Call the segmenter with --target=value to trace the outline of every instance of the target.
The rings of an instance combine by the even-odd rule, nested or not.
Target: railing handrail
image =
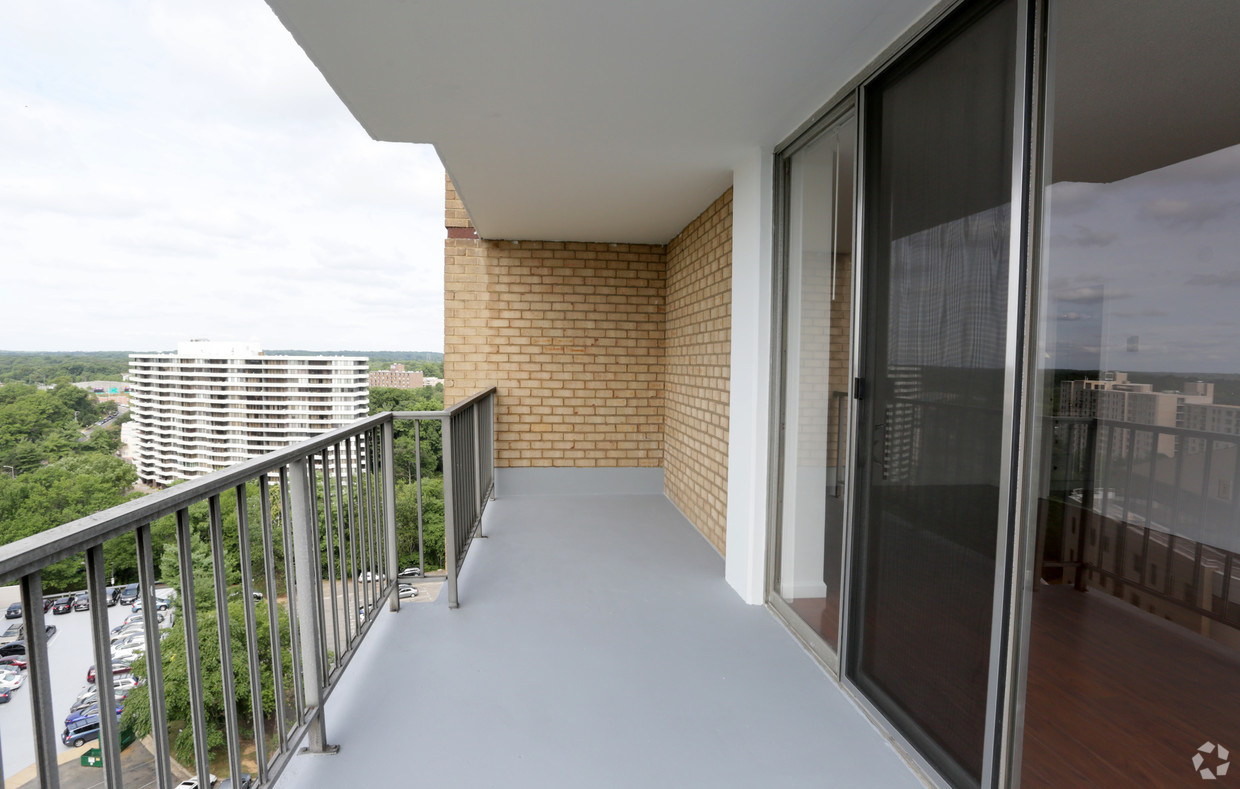
[[[418,418],[425,419],[450,417],[474,404],[489,395],[496,392],[497,387],[491,386],[476,393],[440,411],[403,411],[387,412],[397,419],[411,419]]]
[[[0,585],[14,580],[34,570],[81,552],[86,548],[132,531],[139,526],[167,516],[186,506],[232,490],[239,484],[273,471],[295,460],[394,419],[394,412],[382,412],[238,464],[46,530],[0,547]],[[405,412],[422,415],[437,412]]]
[[[1148,424],[1129,421],[1098,417],[1062,416],[1051,416],[1053,423],[1087,425],[1145,433],[1203,440],[1210,440],[1227,443],[1240,443],[1240,435],[1223,433],[1176,426]]]

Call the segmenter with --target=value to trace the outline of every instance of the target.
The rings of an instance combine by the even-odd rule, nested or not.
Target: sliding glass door
[[[852,369],[853,220],[856,119],[848,109],[811,134],[810,139],[787,154],[785,172],[788,216],[785,320],[783,472],[774,592],[784,615],[803,636],[831,666],[838,649],[846,485],[849,474],[849,435]]]
[[[1051,4],[1041,258],[1028,523],[1035,580],[1028,596],[1030,622],[1021,779],[1022,787],[1222,785],[1239,780],[1233,756],[1240,753],[1240,225],[1240,82],[1236,78],[1240,3],[1156,0],[1074,0]]]
[[[979,785],[985,769],[996,577],[996,547],[1005,536],[1005,392],[1011,384],[1007,367],[1009,287],[1015,264],[1011,246],[1014,113],[1017,81],[1018,2],[1010,0],[967,8],[912,49],[864,90],[862,329],[855,527],[846,675],[934,769],[959,786]]]

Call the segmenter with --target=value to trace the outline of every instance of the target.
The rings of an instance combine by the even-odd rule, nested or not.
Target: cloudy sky
[[[443,169],[431,147],[375,142],[364,132],[262,0],[212,0],[208,3],[149,2],[145,0],[4,0],[0,13],[0,350],[169,350],[186,338],[257,341],[267,348],[395,350],[442,350]]]
[[[1110,183],[1057,183],[1050,189],[1047,276],[1046,366],[1074,369],[1199,373],[1240,373],[1240,174],[1240,146],[1232,146]]]

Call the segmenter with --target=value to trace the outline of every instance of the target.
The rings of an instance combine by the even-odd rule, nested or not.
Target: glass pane
[[[851,367],[852,216],[856,121],[851,117],[834,126],[792,157],[790,176],[788,294],[785,404],[784,473],[777,592],[834,653],[838,647],[841,563]]]
[[[954,785],[977,785],[982,773],[999,501],[1008,290],[1013,99],[1016,32],[1015,2],[1003,2],[957,22],[947,38],[926,43],[869,92],[865,268],[865,390],[860,420],[858,516],[848,672],[854,681]]]
[[[1235,79],[1235,42],[1240,39],[1240,4],[1075,0],[1052,7],[1050,100],[1040,292],[1035,413],[1038,458],[1030,484],[1037,538],[1021,786],[1174,786],[1222,776],[1215,744],[1234,749],[1240,741],[1240,560],[1240,465],[1240,336],[1236,325],[1240,289],[1240,86]]]

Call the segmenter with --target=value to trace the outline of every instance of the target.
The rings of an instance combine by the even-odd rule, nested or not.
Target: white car
[[[197,777],[195,777],[184,781],[176,785],[175,789],[199,789],[200,784]],[[215,787],[218,783],[218,779],[214,774],[209,774],[209,787]]]
[[[144,653],[144,646],[130,646],[132,647],[118,650],[113,650],[111,658],[114,664],[129,664],[141,658]]]
[[[7,668],[0,671],[0,689],[7,690],[15,690],[23,684],[26,676],[17,670]]]

